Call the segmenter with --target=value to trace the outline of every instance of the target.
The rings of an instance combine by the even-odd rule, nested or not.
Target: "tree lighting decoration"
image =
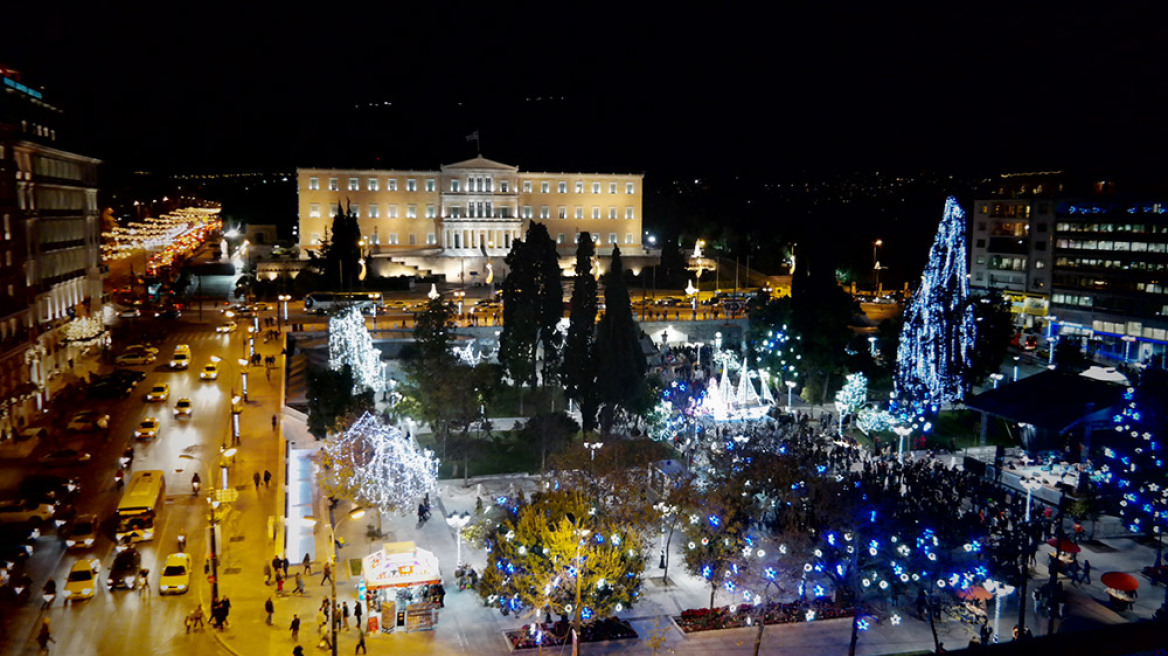
[[[920,284],[907,307],[898,351],[895,387],[898,395],[914,399],[928,398],[937,404],[962,399],[965,387],[965,380],[974,345],[974,324],[972,307],[969,302],[969,284],[967,276],[965,214],[954,198],[949,196]]]
[[[101,320],[94,316],[89,317],[78,317],[69,322],[65,327],[65,340],[69,342],[78,342],[90,340],[99,336],[105,329]]]
[[[863,373],[847,374],[845,386],[835,395],[835,401],[843,407],[846,415],[853,415],[867,402],[868,390],[868,380]]]
[[[1148,409],[1142,408],[1135,389],[1129,387],[1125,392],[1123,410],[1112,418],[1116,434],[1113,447],[1104,449],[1107,464],[1103,466],[1105,481],[1113,486],[1120,496],[1120,515],[1124,525],[1133,533],[1155,532],[1157,522],[1163,523],[1168,503],[1168,478],[1164,473],[1164,448],[1158,436],[1150,429],[1155,421],[1149,421]]]
[[[385,386],[379,352],[373,345],[372,337],[365,325],[364,317],[356,306],[342,308],[329,322],[329,367],[334,370],[341,370],[346,364],[350,365],[354,376],[354,391],[358,392],[368,389],[376,393],[383,391]]]
[[[414,503],[435,488],[438,462],[431,451],[419,448],[413,439],[400,429],[386,423],[375,414],[365,413],[345,431],[331,435],[322,449],[329,474],[324,486],[333,494],[339,493],[362,505],[375,507],[388,512],[401,512],[411,509]]]

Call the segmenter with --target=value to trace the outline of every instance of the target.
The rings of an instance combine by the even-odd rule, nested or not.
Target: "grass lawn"
[[[550,402],[556,411],[563,411],[568,404],[560,387],[546,388],[523,388],[508,386],[502,386],[497,392],[495,397],[487,408],[488,417],[520,417],[531,416],[540,412],[548,412]]]
[[[540,473],[540,454],[538,448],[522,443],[518,438],[518,432],[506,432],[493,432],[490,438],[484,437],[473,442],[472,452],[467,460],[470,476],[482,476],[517,473]],[[422,447],[432,450],[440,460],[439,469],[439,478],[446,479],[455,477],[455,469],[457,465],[457,477],[463,477],[463,458],[453,449],[456,442],[452,437],[447,453],[447,459],[442,459],[442,447],[436,441],[432,434],[420,434],[417,440]]]

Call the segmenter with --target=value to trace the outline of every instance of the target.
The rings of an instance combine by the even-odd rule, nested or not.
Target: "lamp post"
[[[1000,628],[1001,607],[1003,598],[1013,593],[1015,589],[1013,586],[991,579],[986,579],[983,583],[983,587],[989,592],[994,595],[995,601],[995,612],[993,638],[994,643],[999,642]]]
[[[881,239],[878,239],[873,242],[873,267],[876,285],[876,292],[878,297],[882,294],[879,277],[879,273],[881,269],[878,259],[878,248],[882,246],[883,243]]]
[[[1017,382],[1018,379],[1019,369],[1020,356],[1013,356],[1014,365],[1013,368],[1013,381]]]
[[[595,457],[596,451],[603,447],[603,442],[591,442],[585,441],[584,444],[585,448],[589,449],[591,456],[591,460],[594,461]]]
[[[869,336],[868,340],[870,347],[870,354],[874,359],[877,355],[877,348],[876,346],[877,342],[877,338],[874,336]]]
[[[329,563],[332,570],[330,597],[331,607],[328,614],[330,622],[330,640],[332,656],[337,656],[337,626],[340,622],[336,608],[336,579],[338,575],[337,566],[337,540],[335,531],[337,523],[334,512],[337,501],[329,498],[328,519],[329,540],[330,544]],[[348,513],[347,518],[352,519],[359,519],[365,515],[365,508],[358,507]],[[315,524],[316,518],[307,515],[302,520],[310,524]]]
[[[232,424],[231,428],[232,434],[232,444],[238,444],[240,440],[240,415],[242,411],[241,398],[235,395],[232,399],[232,407],[231,411],[232,417]]]
[[[838,434],[841,439],[843,436],[843,429],[844,419],[849,408],[848,404],[837,400],[834,404],[839,414],[839,421],[838,419],[839,427]]]
[[[1027,491],[1026,503],[1025,520],[1028,524],[1031,520],[1031,502],[1033,490],[1038,489],[1043,484],[1035,478],[1021,478],[1020,483]]]
[[[654,510],[661,514],[662,520],[660,536],[660,554],[659,569],[665,570],[666,566],[666,552],[665,535],[667,518],[677,512],[678,506],[666,503],[665,501],[661,501],[653,506]]]
[[[994,390],[998,387],[999,382],[1004,379],[1004,375],[1000,373],[994,373],[989,376],[993,381]]]
[[[213,604],[217,602],[219,597],[218,578],[218,559],[216,535],[217,523],[217,511],[220,501],[213,496],[207,498],[210,507],[209,528],[210,572],[209,579],[211,586],[211,599]]]
[[[452,512],[446,519],[447,524],[455,530],[457,548],[456,567],[462,567],[461,550],[461,531],[469,521],[470,517],[468,513],[464,512],[460,514]]]
[[[248,360],[241,358],[237,361],[241,368],[242,401],[247,402],[248,400],[248,368],[250,364]]]
[[[1053,315],[1047,317],[1048,321],[1047,323],[1048,355],[1049,356],[1048,365],[1053,366],[1055,346],[1057,345],[1057,337],[1054,333],[1054,330],[1058,317]]]
[[[431,290],[427,293],[427,297],[432,301],[437,299],[440,295],[436,288],[436,283],[432,283]]]
[[[694,287],[692,279],[687,282],[687,286],[684,292],[691,297],[691,306],[693,314],[693,320],[697,321],[697,296],[699,289]]]
[[[792,394],[793,390],[796,386],[796,382],[788,380],[784,382],[788,390],[787,395],[787,410],[790,411],[792,404]]]
[[[277,297],[282,306],[281,309],[282,318],[282,322],[288,322],[288,303],[291,299],[291,296],[286,294],[282,294]]]
[[[898,435],[899,440],[898,453],[897,455],[898,463],[903,463],[903,456],[905,441],[907,437],[911,433],[913,429],[911,425],[906,425],[902,424],[892,427],[893,432]]]

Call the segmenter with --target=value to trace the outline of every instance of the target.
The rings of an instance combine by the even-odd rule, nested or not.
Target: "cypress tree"
[[[642,394],[647,363],[641,346],[638,327],[634,319],[619,248],[614,246],[609,270],[605,277],[605,313],[599,324],[596,339],[597,383],[603,407],[601,413],[601,425],[605,433],[611,431],[618,409],[629,410]]]
[[[570,305],[570,321],[564,351],[562,378],[567,397],[577,402],[580,407],[583,431],[588,432],[595,429],[598,400],[596,361],[593,357],[598,299],[598,289],[597,282],[591,271],[595,248],[590,232],[580,233],[576,252],[575,275]]]

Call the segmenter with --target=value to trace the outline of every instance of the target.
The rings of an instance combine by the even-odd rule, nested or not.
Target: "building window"
[[[329,216],[334,217],[338,215],[340,211],[339,204],[335,203],[330,203],[330,211]]]
[[[509,190],[510,186],[508,180],[501,180],[500,184],[500,188],[502,193],[510,193]],[[488,177],[488,183],[491,181]]]
[[[986,240],[984,239],[977,239],[975,243],[975,247],[978,248],[984,248],[985,246]]]
[[[618,218],[617,215],[617,208],[615,207],[610,207],[609,210],[609,219],[613,219],[614,220]]]
[[[329,185],[328,189],[331,191],[339,191],[339,182],[338,178],[329,178]]]
[[[388,205],[388,217],[394,219],[398,218],[398,205]]]
[[[521,209],[521,217],[525,219],[532,219],[532,206],[523,206]]]
[[[574,243],[579,243],[580,238],[580,234],[578,231],[574,236]]]
[[[524,181],[523,184],[523,192],[526,193],[531,193],[532,191],[532,185],[531,181]]]
[[[369,218],[380,218],[379,209],[379,205],[375,203],[371,203],[369,207]]]
[[[1047,241],[1035,241],[1035,251],[1045,251],[1047,247]]]
[[[320,203],[310,203],[309,216],[311,218],[320,218]]]
[[[367,191],[379,191],[379,180],[376,178],[369,178],[367,181]]]
[[[626,245],[630,245],[634,243],[634,237],[633,233],[626,233],[625,238],[625,243]]]
[[[437,207],[432,204],[428,204],[426,208],[426,218],[431,219],[437,218]]]
[[[618,238],[617,233],[609,233],[609,244],[614,245],[618,244]]]
[[[630,206],[626,208],[626,219],[634,219],[634,208]]]
[[[563,194],[567,193],[567,185],[566,181],[559,181],[557,184],[558,193]]]
[[[426,240],[427,245],[432,245],[436,244],[436,233],[428,233]]]
[[[567,208],[562,206],[558,208],[558,219],[567,219]]]
[[[350,204],[348,210],[349,208],[350,215],[356,218],[360,218],[360,208],[359,204]]]
[[[613,182],[609,184],[609,193],[612,194],[616,194],[617,192],[617,183]]]
[[[425,184],[427,192],[436,192],[436,179],[427,179]]]
[[[358,178],[349,178],[348,185],[348,191],[359,191],[359,182]]]
[[[456,179],[451,179],[451,186],[450,191],[456,193],[460,192],[460,180]]]
[[[397,178],[387,178],[387,191],[391,191],[396,192],[398,188]]]
[[[388,236],[388,241],[389,245],[398,245],[398,237],[397,233],[390,233]]]
[[[308,184],[308,190],[319,190],[319,177],[310,177]]]
[[[581,181],[577,181],[575,184],[575,192],[578,194],[584,194],[584,183]]]
[[[550,212],[548,206],[541,206],[540,211],[540,219],[546,219],[550,218]]]
[[[406,179],[406,192],[414,192],[417,190],[416,179]]]
[[[565,244],[565,234],[563,233],[558,233],[557,236],[557,244],[561,245]]]
[[[576,219],[584,219],[584,212],[582,206],[576,206],[574,214]]]
[[[601,211],[599,207],[592,207],[592,219],[596,220],[601,218]]]
[[[416,245],[416,234],[414,233],[410,233],[408,237],[408,241],[409,245],[413,246]]]
[[[413,204],[408,204],[407,209],[406,218],[411,219],[417,218],[417,206]]]
[[[372,235],[370,238],[370,243],[374,245],[380,245],[380,237],[379,232],[376,226]]]
[[[546,181],[541,181],[541,193],[545,194],[550,193],[550,183]]]
[[[1034,263],[1035,269],[1044,269],[1045,267],[1045,261],[1041,259],[1036,259]]]
[[[635,188],[634,183],[630,182],[626,183],[626,194],[631,195],[635,193]]]
[[[312,245],[321,245],[321,240],[320,233],[312,233],[310,243]]]
[[[601,192],[601,185],[599,182],[595,182],[592,186],[592,193],[595,194],[600,194]]]

